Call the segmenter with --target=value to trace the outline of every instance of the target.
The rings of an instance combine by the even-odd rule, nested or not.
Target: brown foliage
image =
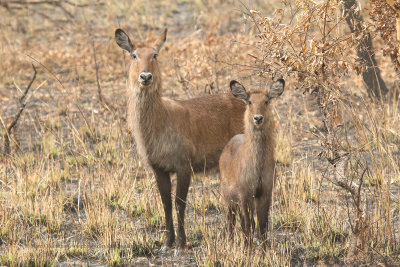
[[[397,26],[397,22],[400,18],[395,8],[391,6],[392,1],[380,0],[373,0],[371,1],[373,8],[370,15],[375,24],[376,30],[384,41],[386,45],[384,49],[384,55],[389,55],[395,67],[398,77],[400,77],[400,72],[399,49],[399,33],[400,29],[397,29],[400,25]]]

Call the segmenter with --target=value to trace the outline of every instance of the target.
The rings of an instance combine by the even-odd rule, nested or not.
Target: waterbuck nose
[[[256,114],[258,115],[254,115],[253,119],[255,124],[260,124],[262,123],[264,118],[263,117],[262,115]]]
[[[152,73],[148,72],[142,72],[139,76],[139,82],[146,82],[144,83],[151,81],[153,77],[152,78]]]

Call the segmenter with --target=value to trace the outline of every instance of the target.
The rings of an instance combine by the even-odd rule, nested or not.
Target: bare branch
[[[99,72],[99,66],[97,62],[96,50],[95,49],[94,37],[92,36],[91,36],[92,37],[91,39],[93,55],[95,67],[96,77],[96,82],[98,90],[98,95],[100,103],[109,111],[112,109],[115,109],[112,105],[108,104],[104,97],[103,96],[101,87],[100,83]]]
[[[34,74],[23,94],[20,98],[19,101],[20,106],[18,112],[15,117],[6,127],[6,131],[4,135],[4,155],[9,155],[11,152],[10,146],[11,132],[16,125],[20,117],[26,106],[26,104],[24,101],[32,85],[36,78],[37,72],[35,65],[32,62],[33,71],[34,69]]]

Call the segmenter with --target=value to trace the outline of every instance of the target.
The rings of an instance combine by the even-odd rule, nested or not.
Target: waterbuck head
[[[252,129],[258,130],[262,129],[265,121],[271,115],[267,113],[270,112],[268,106],[271,100],[281,95],[284,91],[285,81],[282,79],[278,79],[277,81],[273,82],[268,93],[265,95],[265,91],[258,90],[254,90],[250,92],[246,91],[243,85],[233,79],[230,83],[231,93],[237,98],[243,100],[247,105],[245,121],[246,129],[252,125]]]
[[[157,57],[160,50],[166,40],[167,30],[166,28],[161,35],[154,41],[149,40],[145,42],[136,43],[132,43],[128,35],[121,29],[117,29],[115,32],[115,36],[116,42],[121,48],[129,52],[132,59],[132,63],[130,68],[129,79],[133,82],[137,81],[138,84],[141,89],[146,88],[153,84],[156,79],[160,80],[160,72],[159,67],[157,61]]]

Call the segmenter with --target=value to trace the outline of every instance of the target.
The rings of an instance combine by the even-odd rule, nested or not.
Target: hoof
[[[175,249],[174,252],[174,258],[177,258],[181,256],[185,255],[185,249],[183,248],[178,248],[180,249]]]
[[[162,246],[159,251],[159,254],[163,256],[166,256],[170,254],[171,250],[171,248],[166,246]]]

